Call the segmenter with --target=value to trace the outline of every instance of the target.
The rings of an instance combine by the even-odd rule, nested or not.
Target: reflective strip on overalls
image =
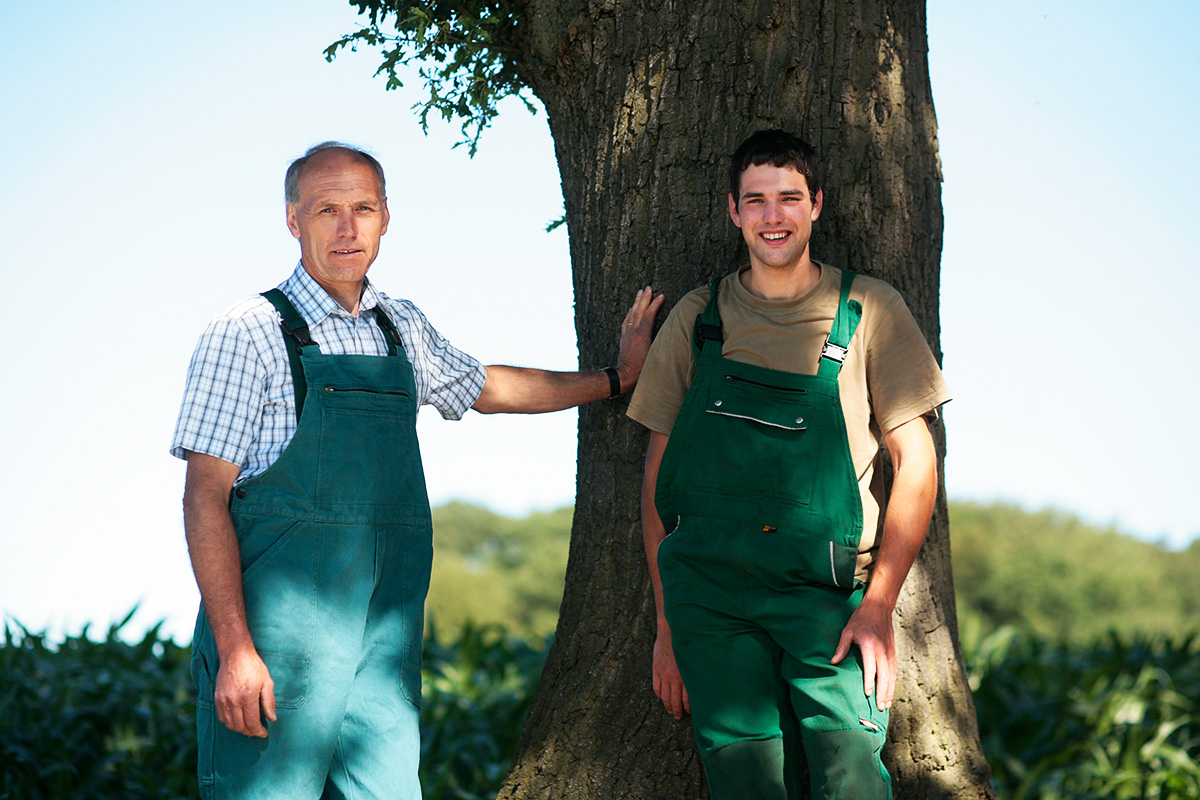
[[[802,747],[807,759],[813,798],[890,798],[890,780],[880,758],[888,719],[864,693],[861,658],[857,648],[837,666],[829,663],[846,622],[861,602],[864,589],[854,576],[857,547],[862,530],[861,498],[848,444],[836,378],[862,309],[848,296],[854,273],[844,272],[837,314],[816,375],[797,375],[723,359],[717,282],[696,327],[697,373],[669,438],[656,489],[656,505],[671,533],[661,542],[657,557],[674,654],[689,696],[694,733],[714,800],[793,800],[800,797],[798,754]]]
[[[372,311],[390,341],[389,356],[323,355],[309,337],[305,322],[279,290],[264,294],[280,312],[296,390],[298,429],[282,455],[266,471],[235,486],[229,504],[240,547],[247,618],[253,640],[273,679],[278,717],[263,740],[230,732],[214,715],[212,694],[219,665],[211,630],[201,608],[194,641],[192,670],[198,689],[199,777],[204,798],[420,798],[417,776],[423,618],[432,555],[431,518],[415,427],[417,404],[413,372],[392,321],[380,305]]]

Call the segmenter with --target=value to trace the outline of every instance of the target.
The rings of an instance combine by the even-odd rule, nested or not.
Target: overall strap
[[[292,373],[295,396],[296,419],[298,424],[303,409],[304,399],[307,393],[307,385],[301,360],[301,348],[312,347],[316,354],[320,352],[319,347],[312,339],[306,322],[283,292],[277,288],[261,294],[275,307],[281,318],[280,323]]]
[[[382,306],[382,299],[378,304],[371,309],[378,325],[386,335],[389,343],[389,356],[395,356],[404,353],[403,342],[394,322]]]
[[[861,319],[862,309],[860,302],[849,300],[849,293],[856,273],[845,268],[842,272],[841,290],[838,307],[831,330],[822,349],[818,365],[818,376],[825,378],[836,378],[847,355],[849,344]]]
[[[706,341],[716,341],[716,346],[711,349],[720,357],[723,340],[723,329],[718,308],[718,291],[721,278],[713,278],[710,284],[710,298],[703,312],[696,317],[693,335],[693,358],[698,361],[704,349]]]

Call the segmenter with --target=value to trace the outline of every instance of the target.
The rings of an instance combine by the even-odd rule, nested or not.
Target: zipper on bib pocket
[[[744,383],[764,388],[787,392],[798,393],[807,393],[808,389],[799,388],[783,387],[765,383],[733,375],[724,375],[725,380]]]
[[[408,393],[403,391],[379,390],[364,388],[347,388],[332,386],[325,386],[324,391],[328,392],[351,393],[356,393],[382,395],[390,395],[407,397]]]

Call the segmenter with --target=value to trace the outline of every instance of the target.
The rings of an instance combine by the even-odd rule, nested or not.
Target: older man
[[[608,397],[633,387],[642,366],[660,299],[642,289],[625,319],[618,365],[601,371],[562,373],[481,364],[449,345],[411,303],[386,297],[366,277],[389,223],[383,169],[371,155],[334,141],[314,146],[288,168],[285,184],[287,225],[300,244],[300,264],[277,289],[234,305],[211,321],[193,355],[171,453],[187,460],[184,512],[186,537],[202,601],[193,644],[193,672],[198,688],[199,780],[205,798],[418,798],[418,716],[424,603],[432,554],[430,513],[415,428],[418,405],[432,403],[445,418],[458,419],[471,407],[483,413],[553,411]]]

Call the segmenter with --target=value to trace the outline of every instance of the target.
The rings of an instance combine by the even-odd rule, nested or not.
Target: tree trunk
[[[942,217],[935,120],[928,78],[924,4],[915,0],[742,0],[524,0],[521,13],[523,76],[547,108],[560,168],[569,228],[581,365],[595,369],[613,361],[613,344],[627,303],[638,287],[650,282],[673,303],[688,291],[742,263],[744,247],[726,212],[728,157],[743,138],[758,128],[784,127],[808,139],[822,156],[826,204],[813,239],[816,258],[884,279],[901,291],[940,360],[938,302]],[[649,673],[656,618],[639,531],[639,497],[646,432],[624,416],[625,399],[581,409],[576,510],[559,630],[501,798],[676,800],[704,795],[702,772],[687,720],[676,724],[653,695]],[[907,582],[896,615],[901,674],[886,755],[898,798],[992,797],[957,636],[943,487],[924,550]],[[945,453],[941,425],[934,427],[940,455]]]

